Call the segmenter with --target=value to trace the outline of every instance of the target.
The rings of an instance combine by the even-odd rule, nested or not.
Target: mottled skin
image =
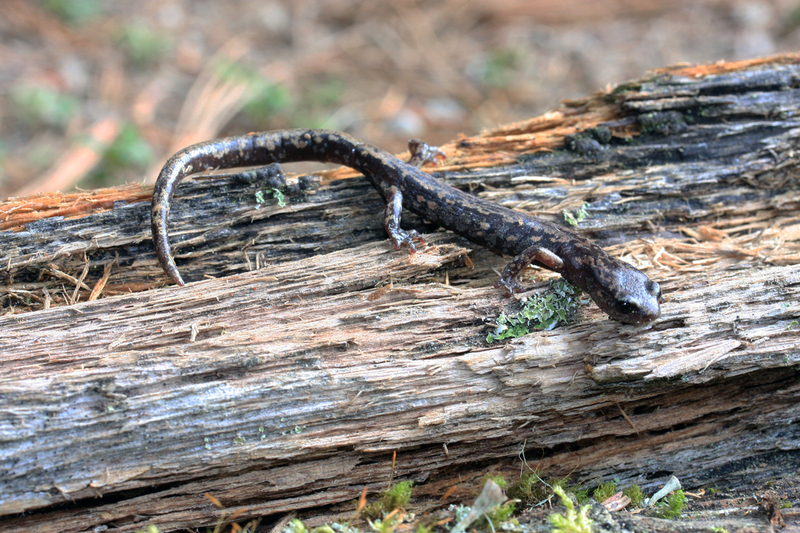
[[[622,322],[640,324],[659,318],[662,298],[659,286],[638,269],[609,255],[593,242],[578,234],[547,221],[505,208],[444,184],[418,168],[427,160],[440,154],[420,141],[409,142],[412,159],[407,163],[382,150],[342,133],[320,130],[287,130],[243,135],[200,143],[179,151],[166,163],[157,180],[152,201],[152,230],[158,261],[171,279],[180,286],[184,284],[170,251],[167,229],[171,198],[181,180],[188,175],[210,169],[231,168],[285,162],[308,161],[332,162],[350,167],[362,173],[370,180],[387,202],[384,224],[396,247],[405,246],[414,253],[414,240],[421,240],[416,231],[405,231],[400,228],[400,215],[403,207],[480,245],[513,257],[496,286],[503,286],[509,293],[522,290],[516,277],[532,263],[559,272],[566,280],[587,292],[602,310]]]

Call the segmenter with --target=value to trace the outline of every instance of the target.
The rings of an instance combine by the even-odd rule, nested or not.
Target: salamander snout
[[[626,264],[624,268],[617,269],[612,279],[604,279],[605,283],[590,286],[588,292],[597,305],[613,318],[626,323],[635,324],[642,324],[650,322],[660,317],[660,305],[664,300],[658,283],[649,279],[645,274],[633,267]]]

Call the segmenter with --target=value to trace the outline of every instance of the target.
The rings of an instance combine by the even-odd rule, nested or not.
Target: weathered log
[[[287,206],[259,205],[252,180],[214,177],[187,181],[178,192],[170,227],[178,264],[190,285],[149,290],[166,283],[154,260],[148,222],[150,189],[139,187],[5,200],[0,206],[0,296],[5,313],[0,326],[0,530],[83,531],[103,526],[129,532],[152,522],[164,530],[215,523],[220,513],[203,494],[210,493],[241,519],[341,502],[386,485],[393,451],[399,452],[395,476],[422,480],[450,469],[515,457],[525,447],[547,473],[573,473],[584,483],[614,478],[647,485],[672,472],[689,486],[775,476],[800,462],[800,190],[795,150],[800,136],[800,56],[783,56],[750,62],[663,70],[536,118],[446,145],[447,166],[434,169],[447,181],[505,205],[555,219],[587,202],[590,216],[580,227],[660,282],[668,298],[661,320],[644,327],[621,325],[587,303],[570,325],[487,346],[486,336],[501,311],[518,307],[491,287],[504,260],[456,236],[428,228],[429,247],[414,255],[395,251],[382,233],[380,198],[365,180],[345,170],[323,172],[320,189],[289,197]],[[406,215],[406,224],[420,227],[424,222]]]

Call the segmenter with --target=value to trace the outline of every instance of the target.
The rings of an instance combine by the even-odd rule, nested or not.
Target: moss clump
[[[508,482],[505,479],[501,474],[488,474],[483,477],[481,485],[482,487],[488,481],[492,481],[496,484],[501,488],[504,489],[508,486]]]
[[[136,533],[160,533],[159,529],[156,525],[150,524],[145,529],[141,530],[137,530]]]
[[[550,483],[551,488],[560,487],[567,493],[571,493],[575,498],[576,502],[580,505],[589,503],[590,498],[589,495],[589,489],[580,489],[578,485],[571,485],[571,480],[568,476],[561,478],[554,478]]]
[[[415,533],[433,533],[433,529],[431,527],[421,524],[419,524],[416,529]]]
[[[491,529],[495,531],[501,528],[501,525],[510,519],[511,515],[516,511],[516,501],[510,501],[495,507],[485,514],[485,518],[491,522],[492,527]],[[478,521],[479,530],[482,522]]]
[[[584,505],[576,512],[574,504],[561,486],[553,486],[554,492],[559,498],[568,511],[563,515],[558,513],[554,513],[548,516],[548,522],[553,526],[552,533],[592,533],[592,520],[587,516],[592,505]]]
[[[603,502],[614,495],[617,491],[617,484],[614,482],[609,482],[601,484],[597,487],[593,493],[593,498],[599,503]]]
[[[513,485],[508,489],[507,494],[509,498],[519,500],[524,504],[529,505],[534,505],[546,499],[549,495],[549,490],[536,472],[529,472],[521,476],[518,482]]]
[[[284,529],[282,533],[309,533],[303,522],[299,519],[295,518],[288,523]]]
[[[395,484],[388,489],[379,500],[368,505],[361,511],[361,516],[365,518],[380,518],[396,509],[403,509],[408,503],[411,497],[413,482],[406,480]]]
[[[662,501],[657,504],[655,512],[656,516],[666,519],[674,519],[680,516],[685,506],[685,497],[684,493],[680,488],[670,494]]]
[[[623,490],[623,494],[629,498],[630,498],[631,502],[630,507],[640,507],[645,498],[645,495],[641,488],[635,484],[629,487],[628,487]]]
[[[575,497],[577,504],[581,505],[589,503],[590,497],[589,499],[588,489],[579,489],[573,488],[569,490]]]

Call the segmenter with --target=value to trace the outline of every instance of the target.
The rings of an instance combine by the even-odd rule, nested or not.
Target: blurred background
[[[561,100],[580,97],[670,64],[742,59],[800,50],[800,0],[606,0],[370,0],[136,0],[0,0],[0,198],[57,190],[66,191],[153,180],[165,159],[180,147],[219,136],[290,127],[320,127],[346,131],[392,152],[402,152],[411,136],[436,144],[501,124],[525,119],[557,106]]]

